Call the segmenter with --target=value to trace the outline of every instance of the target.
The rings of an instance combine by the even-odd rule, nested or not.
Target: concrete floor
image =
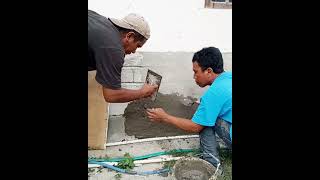
[[[199,149],[199,138],[191,138],[189,139],[181,139],[165,140],[139,143],[107,147],[107,150],[92,150],[88,151],[89,157],[123,157],[124,153],[128,153],[133,156],[140,156],[149,154],[157,152],[161,152],[166,151],[177,149]],[[127,136],[124,131],[124,117],[120,116],[110,116],[109,122],[108,137],[108,143],[116,142],[134,140],[135,138],[131,136]],[[93,173],[87,180],[95,180],[116,179],[115,176],[118,173],[114,171],[106,169],[102,169],[101,173]],[[167,179],[171,179],[170,174],[166,177],[159,175],[153,175],[143,176],[123,174],[122,175],[121,179],[131,179],[138,180],[147,179],[154,180]],[[163,163],[153,163],[151,164],[145,164],[141,166],[133,168],[138,171],[149,171],[163,168]]]
[[[199,149],[199,138],[189,138],[187,139],[179,139],[165,140],[146,142],[137,143],[124,145],[112,146],[109,147],[105,150],[92,150],[88,151],[88,156],[97,158],[110,157],[110,158],[121,157],[126,153],[128,153],[132,156],[140,156],[158,152],[168,151],[176,149]],[[109,122],[108,137],[108,143],[135,140],[136,138],[129,136],[125,135],[124,124],[124,117],[120,116],[110,116]],[[88,180],[103,180],[116,179],[115,177],[118,173],[114,171],[104,168],[98,173],[91,173],[90,177],[88,177]],[[121,173],[121,179],[130,180],[143,180],[147,179],[154,180],[172,179],[171,174],[167,174],[167,176],[159,175],[150,175],[144,176],[123,174]],[[148,164],[144,164],[140,166],[134,168],[133,170],[141,172],[142,171],[150,171],[155,170],[162,169],[164,164],[162,163],[152,163]],[[219,145],[223,147],[223,143]],[[160,157],[149,158],[154,159]],[[95,168],[97,172],[98,168]],[[218,139],[221,142],[222,141]]]

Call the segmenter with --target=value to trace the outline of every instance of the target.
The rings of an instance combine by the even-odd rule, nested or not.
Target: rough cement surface
[[[125,134],[124,121],[124,117],[120,116],[109,116],[108,125],[109,126],[108,130],[107,143],[116,142],[135,140],[134,136],[129,136]]]
[[[178,161],[177,162],[174,167],[174,177],[178,180],[208,180],[214,173],[214,168],[212,165],[208,163],[203,160],[194,158],[188,159],[182,159]]]
[[[180,135],[197,134],[195,133],[190,133],[165,123],[151,122],[147,116],[146,109],[151,108],[161,107],[168,113],[175,116],[188,119],[191,119],[196,110],[198,106],[195,102],[197,99],[190,97],[184,97],[180,95],[176,94],[171,94],[167,95],[158,93],[156,100],[152,101],[148,98],[132,102],[126,108],[123,116],[125,117],[125,131],[127,135],[132,136],[134,135],[137,138],[149,138],[153,137],[174,136]]]

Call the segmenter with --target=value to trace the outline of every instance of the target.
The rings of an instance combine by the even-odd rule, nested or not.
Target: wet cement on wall
[[[164,123],[151,122],[146,113],[146,108],[155,108],[159,107],[164,109],[168,114],[182,118],[191,119],[197,108],[198,104],[194,103],[197,99],[190,97],[185,97],[181,95],[175,94],[167,94],[158,93],[155,101],[151,101],[150,98],[134,101],[129,104],[128,105],[124,112],[125,122],[125,131],[127,135],[131,136],[133,135],[137,138],[147,138],[168,136],[187,135],[194,134],[198,133],[190,133],[179,129],[171,125]]]

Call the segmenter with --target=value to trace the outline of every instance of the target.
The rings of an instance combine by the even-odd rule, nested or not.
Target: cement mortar
[[[135,101],[128,104],[128,105],[124,112],[125,122],[125,131],[127,135],[131,136],[133,135],[137,138],[147,138],[168,136],[187,135],[194,134],[198,133],[190,133],[183,130],[177,128],[171,125],[164,123],[151,122],[149,118],[147,118],[146,109],[159,107],[164,109],[168,113],[174,116],[180,117],[182,118],[191,119],[196,110],[198,106],[195,102],[197,99],[190,97],[186,97],[176,94],[172,94],[166,95],[159,92],[155,101],[151,101],[149,98]]]
[[[174,166],[173,169],[173,177],[177,180],[208,180],[214,173],[215,168],[210,164],[204,161],[204,160],[193,158],[185,158],[187,159],[182,159],[178,161],[177,162]]]

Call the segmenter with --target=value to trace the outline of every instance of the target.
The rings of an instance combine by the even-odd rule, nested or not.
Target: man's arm
[[[106,101],[112,103],[120,103],[127,102],[138,99],[151,96],[157,89],[158,86],[157,85],[153,85],[145,84],[141,89],[137,90],[125,89],[123,88],[114,90],[112,89],[103,87],[103,93],[105,100]]]
[[[195,123],[190,120],[173,116],[168,114],[161,108],[154,108],[152,109],[147,109],[147,111],[148,117],[152,120],[150,121],[159,122],[163,122],[174,125],[175,126],[186,131],[191,132],[200,132],[203,128],[204,127],[200,125]]]

